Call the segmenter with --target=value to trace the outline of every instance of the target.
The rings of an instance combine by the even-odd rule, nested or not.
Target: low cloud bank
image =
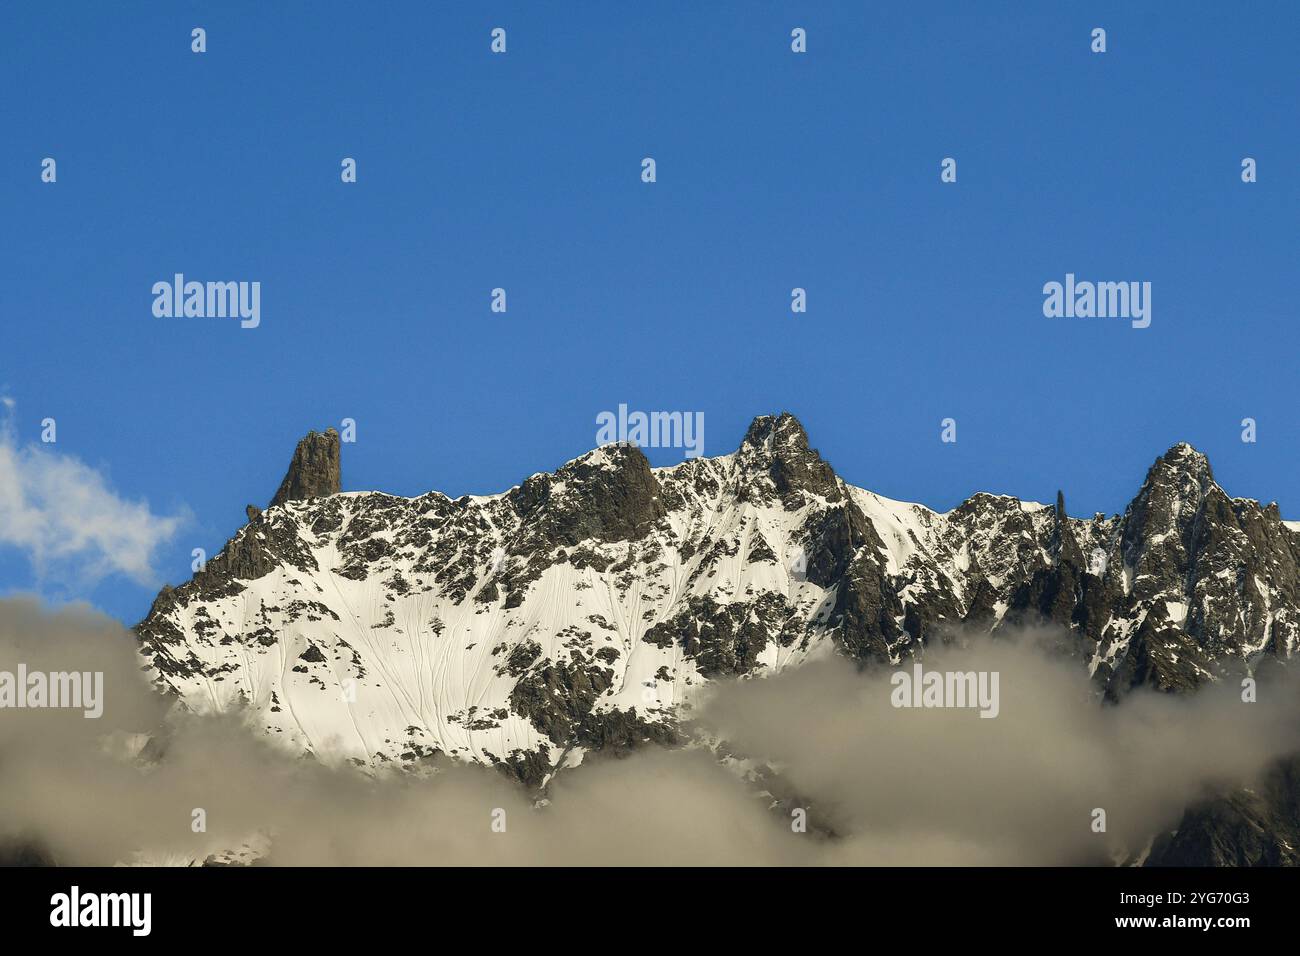
[[[1155,831],[1175,824],[1184,804],[1212,786],[1249,780],[1276,757],[1300,748],[1300,698],[1293,683],[1261,682],[1258,703],[1244,704],[1237,684],[1214,685],[1187,699],[1136,693],[1118,707],[1101,707],[1079,664],[1054,657],[1035,639],[982,641],[929,654],[925,668],[999,672],[998,718],[983,720],[975,709],[902,709],[891,706],[889,672],[859,671],[845,660],[816,663],[767,679],[723,683],[711,688],[692,722],[736,753],[770,761],[794,803],[777,808],[706,750],[644,750],[624,759],[591,759],[555,779],[544,808],[494,770],[451,763],[430,778],[370,777],[356,770],[294,757],[249,731],[237,714],[214,718],[179,717],[144,683],[132,636],[113,621],[86,610],[47,611],[30,599],[0,601],[0,669],[104,671],[104,716],[92,721],[75,710],[0,710],[0,841],[33,843],[58,863],[100,865],[118,862],[199,860],[265,833],[271,841],[266,863],[303,865],[400,864],[1103,864],[1140,849]],[[808,833],[793,833],[790,805],[807,808]],[[1094,808],[1106,810],[1107,832],[1092,832]],[[206,815],[206,833],[191,830],[196,808]],[[152,739],[143,764],[133,757],[147,736]]]
[[[1081,662],[1056,654],[1059,634],[1026,631],[1014,639],[976,638],[961,646],[931,649],[924,662],[925,671],[997,672],[1000,701],[996,719],[983,719],[976,708],[894,708],[889,671],[858,671],[843,661],[815,663],[765,681],[747,681],[720,688],[706,705],[701,721],[743,753],[765,755],[816,807],[827,823],[846,836],[827,853],[835,861],[862,863],[961,864],[1103,864],[1141,851],[1153,833],[1176,826],[1185,805],[1213,789],[1252,780],[1274,759],[1300,749],[1300,694],[1294,680],[1281,673],[1260,682],[1256,703],[1244,703],[1240,681],[1225,680],[1184,697],[1139,690],[1116,706],[1101,704]],[[1105,833],[1092,829],[1097,810],[1105,811]]]

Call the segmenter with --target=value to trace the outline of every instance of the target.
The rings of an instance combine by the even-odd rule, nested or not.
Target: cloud
[[[0,543],[23,551],[39,579],[53,578],[80,584],[93,583],[110,574],[122,574],[146,586],[157,582],[152,558],[158,547],[172,538],[187,518],[183,515],[155,515],[146,503],[125,500],[110,489],[102,474],[74,457],[57,451],[53,445],[35,444],[20,445],[10,415],[0,422]],[[3,403],[12,413],[14,400],[6,398]]]
[[[927,647],[925,670],[999,673],[1000,711],[996,719],[982,719],[976,709],[894,708],[889,670],[861,670],[841,658],[813,663],[766,680],[748,680],[715,688],[698,721],[739,753],[764,757],[778,768],[782,782],[812,803],[811,817],[842,835],[827,858],[862,864],[1105,864],[1140,854],[1154,834],[1177,825],[1184,806],[1209,790],[1251,781],[1275,759],[1300,750],[1300,690],[1291,674],[1261,683],[1259,703],[1243,703],[1240,683],[1228,679],[1185,696],[1137,690],[1117,705],[1102,705],[1082,663],[1055,652],[1060,634],[1030,630],[1015,637],[973,638],[963,645]],[[1091,826],[1096,808],[1106,812],[1106,833],[1095,833]]]
[[[77,607],[50,613],[33,600],[0,600],[0,669],[103,670],[105,716],[87,721],[79,711],[15,710],[0,712],[0,846],[32,845],[62,864],[200,860],[265,836],[271,865],[722,865],[1107,864],[1139,849],[1206,788],[1248,781],[1273,759],[1298,748],[1296,687],[1262,684],[1259,704],[1242,704],[1235,684],[1207,688],[1193,697],[1135,694],[1118,706],[1101,706],[1077,666],[1053,657],[1028,638],[932,651],[925,666],[1000,670],[1000,715],[986,720],[970,710],[900,710],[890,706],[888,672],[859,670],[847,660],[825,661],[769,678],[718,684],[698,712],[697,725],[739,751],[773,762],[788,803],[781,808],[704,749],[645,749],[621,759],[593,755],[555,780],[543,805],[495,770],[448,761],[432,776],[368,775],[355,768],[297,757],[251,729],[240,714],[201,718],[170,709],[141,676],[134,635],[104,616]],[[808,809],[809,832],[793,833],[788,801]],[[1091,810],[1107,809],[1108,833],[1091,832]],[[191,828],[195,808],[206,813],[206,832]],[[146,761],[134,759],[147,738]]]

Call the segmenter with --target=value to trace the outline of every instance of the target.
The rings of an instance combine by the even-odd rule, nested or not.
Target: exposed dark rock
[[[809,495],[821,496],[831,503],[842,499],[840,483],[833,470],[809,444],[804,428],[793,415],[783,411],[779,416],[760,416],[751,423],[738,454],[741,466],[757,480],[740,488],[742,500],[762,500],[769,496],[779,498],[788,510],[794,510],[801,506]]]
[[[546,661],[520,678],[510,694],[511,709],[527,719],[554,742],[562,746],[576,740],[579,729],[590,713],[599,697],[612,684],[613,670],[598,666],[585,667],[562,660]]]
[[[308,647],[299,655],[299,659],[312,663],[322,663],[326,661],[326,657],[315,644],[309,643]]]
[[[1203,867],[1208,866],[1300,866],[1300,760],[1299,756],[1281,761],[1267,773],[1259,786],[1205,799],[1188,808],[1176,830],[1157,839],[1146,861],[1147,866]]]
[[[573,547],[585,541],[614,542],[638,538],[650,530],[667,512],[659,496],[659,486],[641,449],[628,445],[611,445],[571,462],[553,475],[533,475],[512,493],[511,499],[525,528],[522,540],[511,552],[525,554],[543,544],[548,551],[561,546]],[[557,487],[563,487],[563,493],[554,493]]]
[[[773,639],[787,646],[804,633],[802,627],[785,628],[792,618],[792,610],[783,596],[768,592],[753,603],[718,604],[708,597],[694,598],[674,617],[647,629],[641,640],[660,647],[680,646],[685,658],[694,660],[701,675],[708,678],[749,673],[758,667],[757,657]]]
[[[332,427],[322,433],[311,431],[297,445],[288,470],[271,503],[272,507],[291,501],[302,500],[337,494],[340,490],[340,437]]]

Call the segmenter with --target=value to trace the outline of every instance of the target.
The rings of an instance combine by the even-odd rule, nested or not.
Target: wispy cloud
[[[121,574],[147,586],[158,581],[152,559],[158,547],[172,538],[187,518],[185,514],[156,515],[146,502],[125,499],[110,488],[103,474],[74,456],[58,451],[54,445],[20,443],[13,425],[14,399],[0,396],[5,412],[0,424],[0,546],[14,547],[26,555],[39,579],[78,584],[92,583],[112,574]]]

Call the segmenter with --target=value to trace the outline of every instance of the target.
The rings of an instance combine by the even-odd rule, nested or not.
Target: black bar
[[[308,869],[255,867],[168,869],[118,868],[11,869],[0,871],[0,913],[8,940],[35,937],[141,941],[129,927],[52,927],[54,894],[139,893],[151,893],[149,939],[171,942],[357,942],[380,946],[389,933],[484,932],[486,945],[497,945],[541,929],[583,937],[593,948],[627,935],[648,941],[660,933],[671,939],[689,931],[693,949],[706,940],[772,942],[774,933],[854,933],[864,944],[879,933],[905,931],[926,942],[941,938],[1033,941],[1050,931],[1058,939],[1122,938],[1183,939],[1195,935],[1226,942],[1292,929],[1300,875],[1291,869],[936,869],[553,869],[549,868],[483,869]],[[1247,920],[1249,925],[1188,926],[1186,920]],[[1155,925],[1118,925],[1132,919],[1152,919]],[[431,949],[451,943],[429,935]]]

